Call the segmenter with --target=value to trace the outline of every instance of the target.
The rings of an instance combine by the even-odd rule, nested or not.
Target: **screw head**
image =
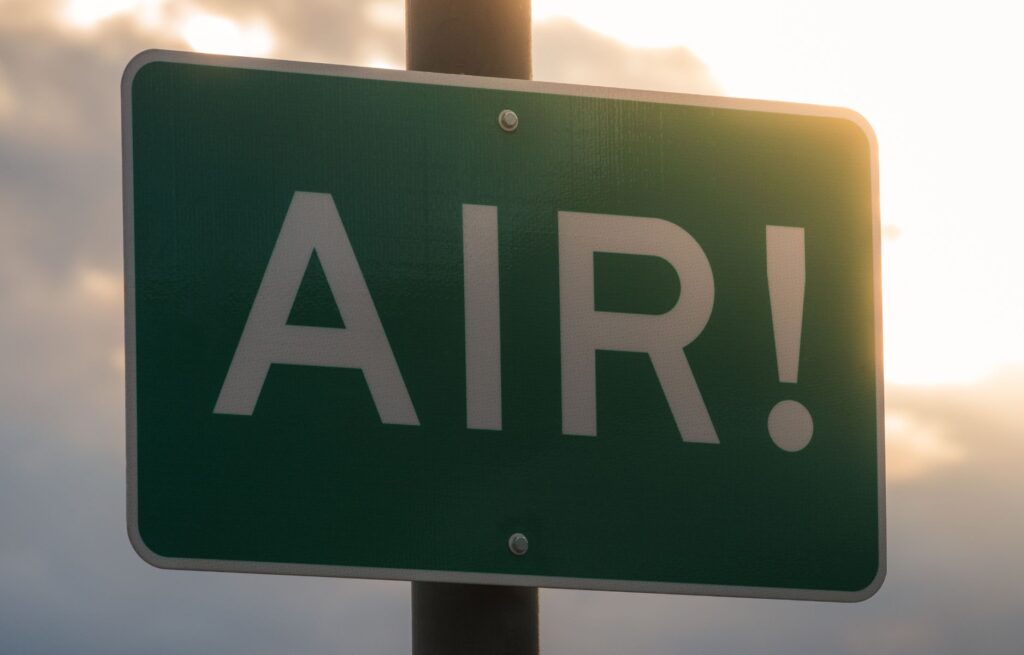
[[[500,112],[498,119],[499,126],[506,132],[514,132],[518,128],[519,122],[518,114],[510,109],[505,109]]]
[[[529,544],[527,537],[521,533],[513,533],[508,540],[508,548],[514,555],[521,556],[528,552]]]

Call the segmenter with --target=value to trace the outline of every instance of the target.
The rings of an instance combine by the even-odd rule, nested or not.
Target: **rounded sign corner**
[[[880,560],[874,576],[868,585],[858,590],[851,592],[847,595],[842,600],[846,602],[853,603],[863,602],[871,598],[880,590],[884,583],[887,575],[887,569],[885,560],[883,556]]]
[[[122,92],[126,96],[130,93],[134,80],[145,67],[153,63],[170,61],[171,51],[159,49],[146,49],[138,53],[127,63],[123,72],[121,84]]]
[[[844,121],[848,123],[861,134],[868,144],[868,148],[873,160],[877,156],[878,150],[878,141],[876,132],[868,119],[861,113],[853,109],[852,108],[836,108],[836,118]]]
[[[127,533],[129,541],[133,549],[140,558],[148,564],[159,569],[170,569],[181,568],[173,565],[174,559],[159,554],[149,547],[139,529],[137,517],[129,516],[127,528]]]

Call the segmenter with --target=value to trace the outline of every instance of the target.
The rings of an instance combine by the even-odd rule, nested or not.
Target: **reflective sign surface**
[[[856,601],[875,592],[885,569],[876,151],[870,128],[853,112],[805,106],[487,79],[151,52],[132,61],[124,83],[129,530],[146,561],[165,567]]]

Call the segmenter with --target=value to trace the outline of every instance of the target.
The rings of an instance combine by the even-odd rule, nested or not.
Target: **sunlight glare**
[[[400,30],[404,31],[405,27],[405,11],[403,3],[390,1],[380,0],[367,5],[364,11],[366,19],[371,23],[382,28]]]
[[[537,21],[566,17],[624,43],[640,47],[686,47],[702,60],[725,95],[848,107],[864,115],[873,126],[879,141],[881,217],[890,234],[901,234],[883,245],[883,287],[886,381],[907,384],[972,382],[1024,361],[1024,295],[1020,291],[1024,273],[1024,229],[1018,155],[1024,148],[1024,125],[1017,115],[1024,101],[1024,89],[1011,62],[1024,61],[1024,46],[1012,21],[992,22],[985,17],[1000,14],[996,0],[981,0],[968,14],[951,6],[927,5],[928,29],[922,29],[922,4],[866,0],[856,6],[830,2],[766,3],[755,0],[722,0],[712,3],[671,3],[658,0],[534,0],[534,16]]]
[[[124,348],[123,345],[114,348],[110,351],[109,362],[110,367],[118,374],[124,374],[125,371],[126,361]]]
[[[76,276],[77,285],[82,295],[86,297],[90,302],[111,305],[119,305],[123,303],[123,281],[120,272],[105,271],[91,267],[85,267],[80,270]]]
[[[535,21],[543,21],[561,17],[569,18],[593,30],[609,35],[626,44],[636,47],[665,47],[684,45],[685,33],[684,27],[696,9],[685,4],[650,0],[634,0],[629,3],[616,2],[611,0],[533,0],[532,14]]]
[[[368,67],[382,69],[399,70],[405,68],[402,65],[384,56],[377,56],[369,59],[364,65]]]
[[[14,114],[16,109],[16,103],[14,94],[10,89],[6,74],[2,66],[0,66],[0,120],[6,119]]]
[[[66,3],[63,15],[64,20],[73,27],[84,29],[90,29],[104,21],[123,14],[132,14],[134,18],[148,24],[157,21],[166,0],[70,0]]]
[[[903,483],[920,479],[932,473],[960,463],[966,458],[966,451],[961,445],[949,439],[938,424],[925,421],[917,415],[902,410],[889,410],[886,414],[886,478],[889,483]]]
[[[200,13],[187,18],[182,25],[181,34],[190,47],[197,52],[245,56],[265,56],[270,53],[273,47],[273,39],[269,30],[261,24],[253,23],[245,27],[225,17]]]

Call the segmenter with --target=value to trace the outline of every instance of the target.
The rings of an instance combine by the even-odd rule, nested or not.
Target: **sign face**
[[[865,599],[879,587],[885,571],[877,158],[871,129],[853,112],[800,105],[148,51],[129,64],[123,83],[129,533],[142,558],[159,567],[618,590],[839,600]]]

